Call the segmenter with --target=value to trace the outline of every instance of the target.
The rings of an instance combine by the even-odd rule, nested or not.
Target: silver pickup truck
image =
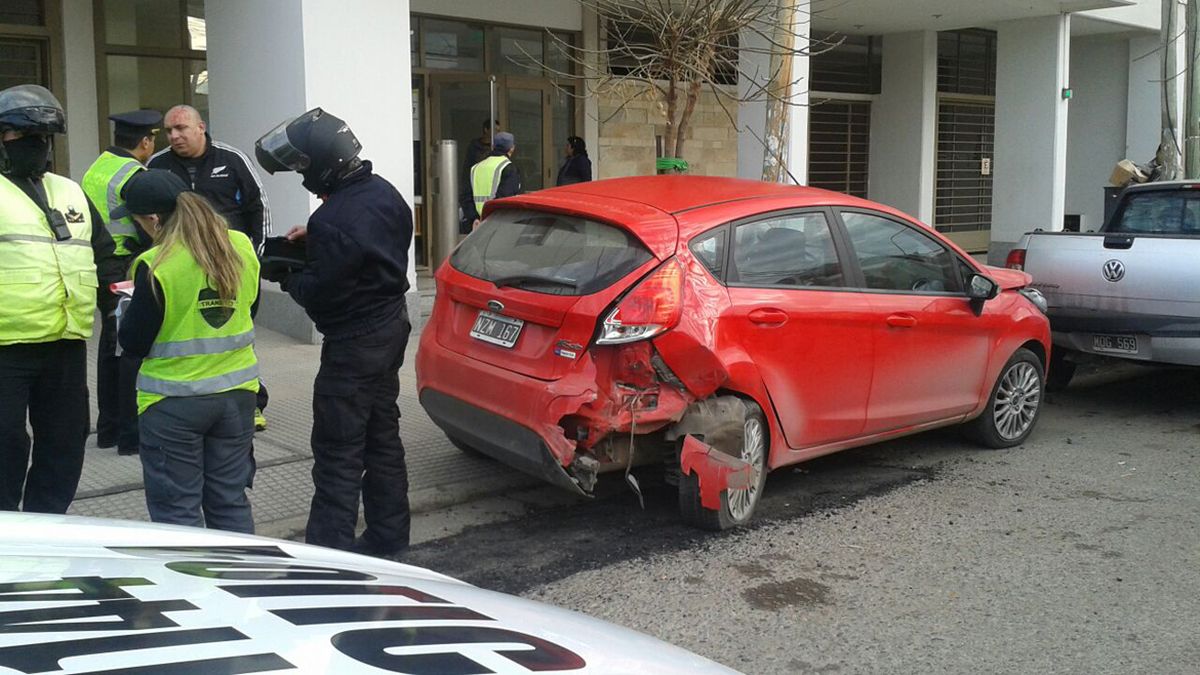
[[[1025,234],[1008,256],[1006,266],[1032,274],[1034,286],[1047,298],[1054,348],[1047,381],[1049,388],[1063,388],[1069,383],[1077,363],[1086,353],[1148,362],[1200,366],[1200,181],[1139,184],[1124,190],[1110,220],[1097,232],[1079,233],[1037,231]]]

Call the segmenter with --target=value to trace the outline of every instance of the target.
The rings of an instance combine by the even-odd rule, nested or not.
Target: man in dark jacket
[[[206,131],[206,125],[196,109],[186,105],[172,107],[166,114],[164,123],[170,148],[154,155],[148,164],[149,168],[167,169],[179,176],[197,193],[206,198],[229,223],[231,228],[245,233],[259,251],[265,236],[271,233],[269,206],[256,172],[245,155],[234,147],[211,138]]]
[[[563,162],[559,169],[556,181],[556,186],[568,185],[592,180],[592,165],[587,153],[586,144],[583,138],[571,135],[568,139]]]
[[[370,161],[359,160],[360,144],[344,122],[318,108],[285,122],[258,140],[255,157],[267,172],[296,171],[302,175],[304,187],[324,201],[304,225],[292,229],[287,239],[306,242],[306,264],[299,270],[264,259],[263,277],[274,280],[302,306],[324,336],[320,368],[314,383],[312,436],[314,495],[306,531],[307,543],[389,557],[408,547],[410,521],[404,448],[399,433],[399,372],[411,328],[406,309],[408,251],[413,234],[412,211],[391,183],[373,173]],[[357,541],[355,537],[360,492],[367,528]]]

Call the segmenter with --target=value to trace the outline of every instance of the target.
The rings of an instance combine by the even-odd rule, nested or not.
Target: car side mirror
[[[973,274],[970,278],[968,284],[967,293],[968,297],[974,300],[988,300],[994,298],[998,294],[999,288],[998,284],[986,276],[979,274]]]
[[[984,302],[996,297],[999,292],[999,287],[997,283],[991,279],[981,274],[973,274],[970,278],[967,285],[967,295],[970,300],[971,307],[977,316],[981,314]]]

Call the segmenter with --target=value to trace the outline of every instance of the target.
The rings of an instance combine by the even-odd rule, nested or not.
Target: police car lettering
[[[332,566],[296,563],[278,547],[108,547],[107,550],[144,560],[161,560],[167,573],[160,579],[133,577],[66,576],[58,579],[0,584],[0,668],[22,673],[52,672],[64,669],[63,659],[73,659],[71,667],[110,672],[115,663],[123,673],[175,672],[180,673],[228,672],[249,673],[300,669],[309,664],[294,664],[275,652],[262,623],[272,616],[297,630],[326,626],[311,639],[324,638],[344,657],[385,671],[421,675],[437,673],[483,674],[497,672],[575,671],[587,667],[583,657],[549,640],[498,626],[495,618],[410,586],[375,582],[379,578],[369,573]],[[222,593],[188,593],[189,599],[179,598],[174,575],[189,577]],[[214,617],[255,617],[258,626],[208,625]],[[157,665],[144,667],[144,650],[159,649]],[[13,644],[12,637],[30,633],[32,640]],[[245,606],[217,605],[226,596]],[[341,630],[368,622],[391,624]],[[472,623],[424,624],[431,621]]]

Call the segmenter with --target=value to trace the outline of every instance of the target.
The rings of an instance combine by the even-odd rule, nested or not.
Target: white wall
[[[250,3],[233,0],[207,0],[206,7],[209,82],[210,130],[214,138],[239,148],[253,161],[253,149],[256,140],[284,119],[306,111],[305,84],[306,79],[302,17],[299,4],[291,0],[260,0]],[[274,234],[283,234],[290,226],[306,222],[311,207],[308,195],[295,174],[284,172],[271,177],[255,164],[270,202]]]
[[[883,35],[882,44],[882,73],[881,92],[872,104],[869,176],[869,197],[910,214],[928,224],[933,220],[935,158],[937,33],[930,31]]]
[[[1158,37],[1140,37],[1129,40],[1127,71],[1128,92],[1127,96],[1126,157],[1142,164],[1154,157],[1160,140],[1161,122],[1161,78],[1158,54],[1160,42]]]
[[[408,0],[374,0],[349,3],[332,0],[261,0],[251,3],[234,0],[207,0],[211,125],[215,138],[231,143],[252,156],[255,140],[282,121],[318,106],[347,121],[363,145],[362,158],[372,160],[376,172],[394,184],[409,204],[413,204],[413,142],[410,50],[407,38],[410,24]],[[291,226],[305,223],[317,201],[302,188],[299,176],[291,172],[269,177],[262,173],[270,201],[275,234],[285,233]],[[416,281],[414,251],[410,244],[409,259],[410,304],[415,301]],[[409,313],[416,322],[418,309],[414,304]]]
[[[995,147],[992,226],[988,260],[994,264],[1001,263],[1011,247],[1023,233],[1035,229],[1062,230],[1066,172],[1067,102],[1060,96],[1069,62],[1069,15],[1004,22],[998,24]]]
[[[1082,230],[1096,230],[1101,225],[1104,211],[1103,187],[1108,185],[1108,178],[1115,163],[1126,156],[1126,118],[1127,110],[1129,41],[1125,38],[1100,36],[1072,39],[1070,85],[1074,94],[1069,104],[1069,116],[1065,213],[1083,215]],[[1131,157],[1135,161],[1142,162],[1149,158]]]
[[[582,18],[581,3],[574,0],[449,0],[410,0],[409,4],[413,13],[438,16],[455,17],[485,22],[493,22],[533,27],[577,31],[582,30]]]
[[[67,143],[70,177],[79,181],[101,151],[99,126],[92,7],[91,3],[63,0],[63,46],[65,66],[65,94],[63,103],[67,113]]]
[[[763,174],[764,149],[763,144],[766,122],[766,103],[761,101],[740,103],[738,111],[738,134],[737,177],[760,180]],[[738,94],[744,98],[769,78],[770,72],[769,58],[766,54],[752,53],[746,49],[765,49],[768,45],[766,40],[756,34],[745,32],[740,36],[740,43],[743,48],[739,53],[739,71]],[[807,87],[807,79],[803,84]]]

